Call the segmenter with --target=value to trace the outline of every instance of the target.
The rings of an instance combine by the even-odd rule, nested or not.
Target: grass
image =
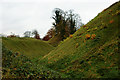
[[[31,57],[29,58],[34,58],[41,57],[45,55],[50,52],[50,51],[54,49],[54,47],[48,44],[47,43],[40,40],[35,39],[31,38],[3,38],[2,41],[3,41],[3,45],[7,48],[13,52],[15,52],[23,54],[26,56]]]
[[[45,62],[46,66],[50,68],[66,74],[71,76],[71,78],[79,78],[83,77],[88,78],[102,78],[111,77],[109,78],[119,77],[118,68],[118,51],[117,53],[118,47],[118,17],[120,17],[120,15],[116,15],[116,12],[119,10],[120,2],[119,2],[115,4],[106,9],[106,11],[103,11],[100,13],[93,19],[88,23],[87,22],[86,27],[82,27],[77,31],[73,35],[73,37],[68,38],[60,43],[57,47],[48,54],[43,57],[40,62],[43,61]],[[91,38],[86,39],[86,35],[88,35],[89,33],[89,36],[95,35],[95,39],[91,39]],[[114,15],[114,16],[112,15],[113,13]],[[77,48],[76,46],[77,44]]]
[[[59,45],[57,44],[61,43],[59,42],[62,41],[62,40],[60,35],[57,35],[53,37],[46,43],[48,43],[53,46],[55,47]]]
[[[2,62],[3,60],[2,67],[2,75],[3,73],[2,80],[17,78],[16,79],[20,78],[18,79],[27,79],[25,78],[32,79],[30,78],[34,79],[32,78],[36,79],[43,78],[43,79],[52,78],[62,78],[63,74],[62,74],[58,72],[48,68],[40,64],[39,64],[35,61],[34,61],[26,56],[25,56],[22,54],[18,54],[14,53],[7,49],[3,46],[2,47]]]
[[[10,51],[21,53],[31,58],[32,63],[30,71],[31,70],[32,70],[45,75],[44,76],[44,77],[51,78],[60,78],[58,77],[65,78],[91,78],[119,78],[120,75],[118,65],[119,59],[118,48],[118,40],[119,42],[118,33],[118,28],[119,24],[118,22],[118,18],[120,18],[119,11],[120,2],[116,2],[111,6],[104,10],[100,13],[93,19],[74,33],[74,34],[58,44],[59,40],[58,36],[51,39],[50,41],[46,42],[34,39],[28,38],[3,38],[3,43],[7,49],[12,50]],[[55,48],[50,45],[57,46]],[[50,75],[47,71],[51,71]],[[33,60],[32,58],[36,59],[37,60]],[[50,43],[51,45],[47,44]]]

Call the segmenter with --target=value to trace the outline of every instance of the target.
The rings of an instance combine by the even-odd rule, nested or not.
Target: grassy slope
[[[50,45],[45,42],[43,42],[43,41],[30,38],[3,38],[2,41],[3,41],[3,45],[10,50],[14,52],[22,53],[23,54],[31,58],[41,57],[45,55],[51,51],[53,48],[54,50],[53,46]]]
[[[71,76],[72,78],[87,77],[87,78],[92,77],[114,77],[118,77],[118,37],[118,18],[120,18],[120,15],[117,14],[118,10],[120,7],[120,2],[115,4],[114,5],[109,7],[106,11],[103,11],[100,13],[93,19],[88,23],[85,25],[88,27],[82,27],[74,34],[72,38],[68,38],[62,42],[61,43],[61,44],[48,54],[44,56],[41,60],[42,61],[40,62],[45,61],[46,66],[50,68],[66,74]],[[90,34],[90,35],[94,34],[96,35],[95,39],[91,40],[91,39],[86,40],[85,37],[86,34]],[[113,23],[110,23],[111,20],[113,20]]]
[[[57,44],[61,43],[59,42],[63,40],[61,39],[60,35],[58,35],[53,37],[47,42],[53,46],[55,46],[55,47],[59,45]]]
[[[48,68],[40,64],[37,63],[39,62],[32,60],[34,59],[27,58],[29,57],[22,55],[24,54],[18,54],[14,53],[7,49],[2,45],[2,80],[10,79],[15,78],[23,79],[23,78],[27,79],[25,78],[35,78],[35,80],[38,78],[44,78],[42,79],[49,78],[57,78],[62,77],[66,74],[63,75],[63,73],[58,72]]]

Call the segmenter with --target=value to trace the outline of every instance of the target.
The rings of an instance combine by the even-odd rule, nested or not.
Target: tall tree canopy
[[[55,8],[53,11],[53,16],[52,17],[54,20],[53,25],[55,29],[56,35],[60,35],[62,38],[63,39],[67,37],[71,34],[73,34],[76,30],[82,23],[79,15],[74,13],[73,14],[73,10],[65,11],[62,10],[58,8]]]
[[[55,30],[56,34],[60,34],[62,21],[63,16],[62,16],[64,12],[60,9],[59,8],[55,8],[53,11],[54,13],[52,17],[53,18],[55,22],[54,21],[53,25],[55,28]]]
[[[53,28],[49,29],[47,33],[43,38],[42,40],[47,41],[52,38],[55,34],[55,30],[56,29]]]

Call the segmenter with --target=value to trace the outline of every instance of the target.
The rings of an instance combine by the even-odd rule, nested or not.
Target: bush
[[[111,15],[114,16],[114,14]]]
[[[112,10],[108,11],[111,12],[112,12]]]
[[[90,32],[90,28],[89,30],[86,31],[89,32]]]
[[[110,20],[109,22],[110,24],[114,22],[114,20]]]
[[[71,38],[74,36],[72,35],[68,36]]]
[[[86,39],[90,39],[90,34],[86,34],[85,38],[86,36]]]
[[[92,40],[95,39],[96,35],[94,34],[92,34],[91,37]]]
[[[96,26],[93,30],[93,31],[97,30],[97,28]]]
[[[118,15],[120,15],[120,10],[117,10],[115,14]]]
[[[84,28],[88,26],[84,25],[83,28],[84,26]]]

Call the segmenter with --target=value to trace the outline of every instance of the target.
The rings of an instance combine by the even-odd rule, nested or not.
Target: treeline
[[[49,29],[47,33],[42,39],[43,40],[47,41],[53,37],[55,36],[59,36],[61,39],[62,40],[66,38],[70,35],[74,33],[75,31],[76,33],[76,30],[80,28],[80,26],[84,25],[81,21],[81,19],[79,15],[73,12],[73,10],[63,11],[63,10],[59,8],[55,8],[53,11],[52,19],[55,21],[51,24],[53,25],[52,28]],[[33,37],[37,39],[41,39],[39,34],[37,30],[32,30],[34,31],[25,31],[23,35],[25,36],[23,37]],[[11,34],[13,35],[6,36],[9,37],[19,37],[19,35]]]
[[[40,36],[37,30],[32,30],[34,31],[27,31],[24,33],[24,37],[29,37],[34,36],[34,38],[39,39],[40,39]]]
[[[26,31],[23,33],[24,37],[34,37],[36,39],[41,39],[39,34],[37,30],[32,30],[34,31]],[[21,37],[18,35],[13,34],[15,33],[10,33],[12,34],[7,36],[8,37]],[[1,37],[5,37],[3,34]]]
[[[74,13],[73,14],[73,10],[65,11],[61,10],[63,9],[56,8],[53,10],[53,14],[52,18],[54,21],[52,24],[53,26],[47,33],[45,37],[44,36],[43,40],[47,40],[46,41],[53,37],[54,36],[60,35],[58,36],[60,36],[62,40],[69,36],[69,35],[74,33],[78,28],[81,28],[79,27],[83,25],[83,23],[81,21],[80,16],[78,14]]]

